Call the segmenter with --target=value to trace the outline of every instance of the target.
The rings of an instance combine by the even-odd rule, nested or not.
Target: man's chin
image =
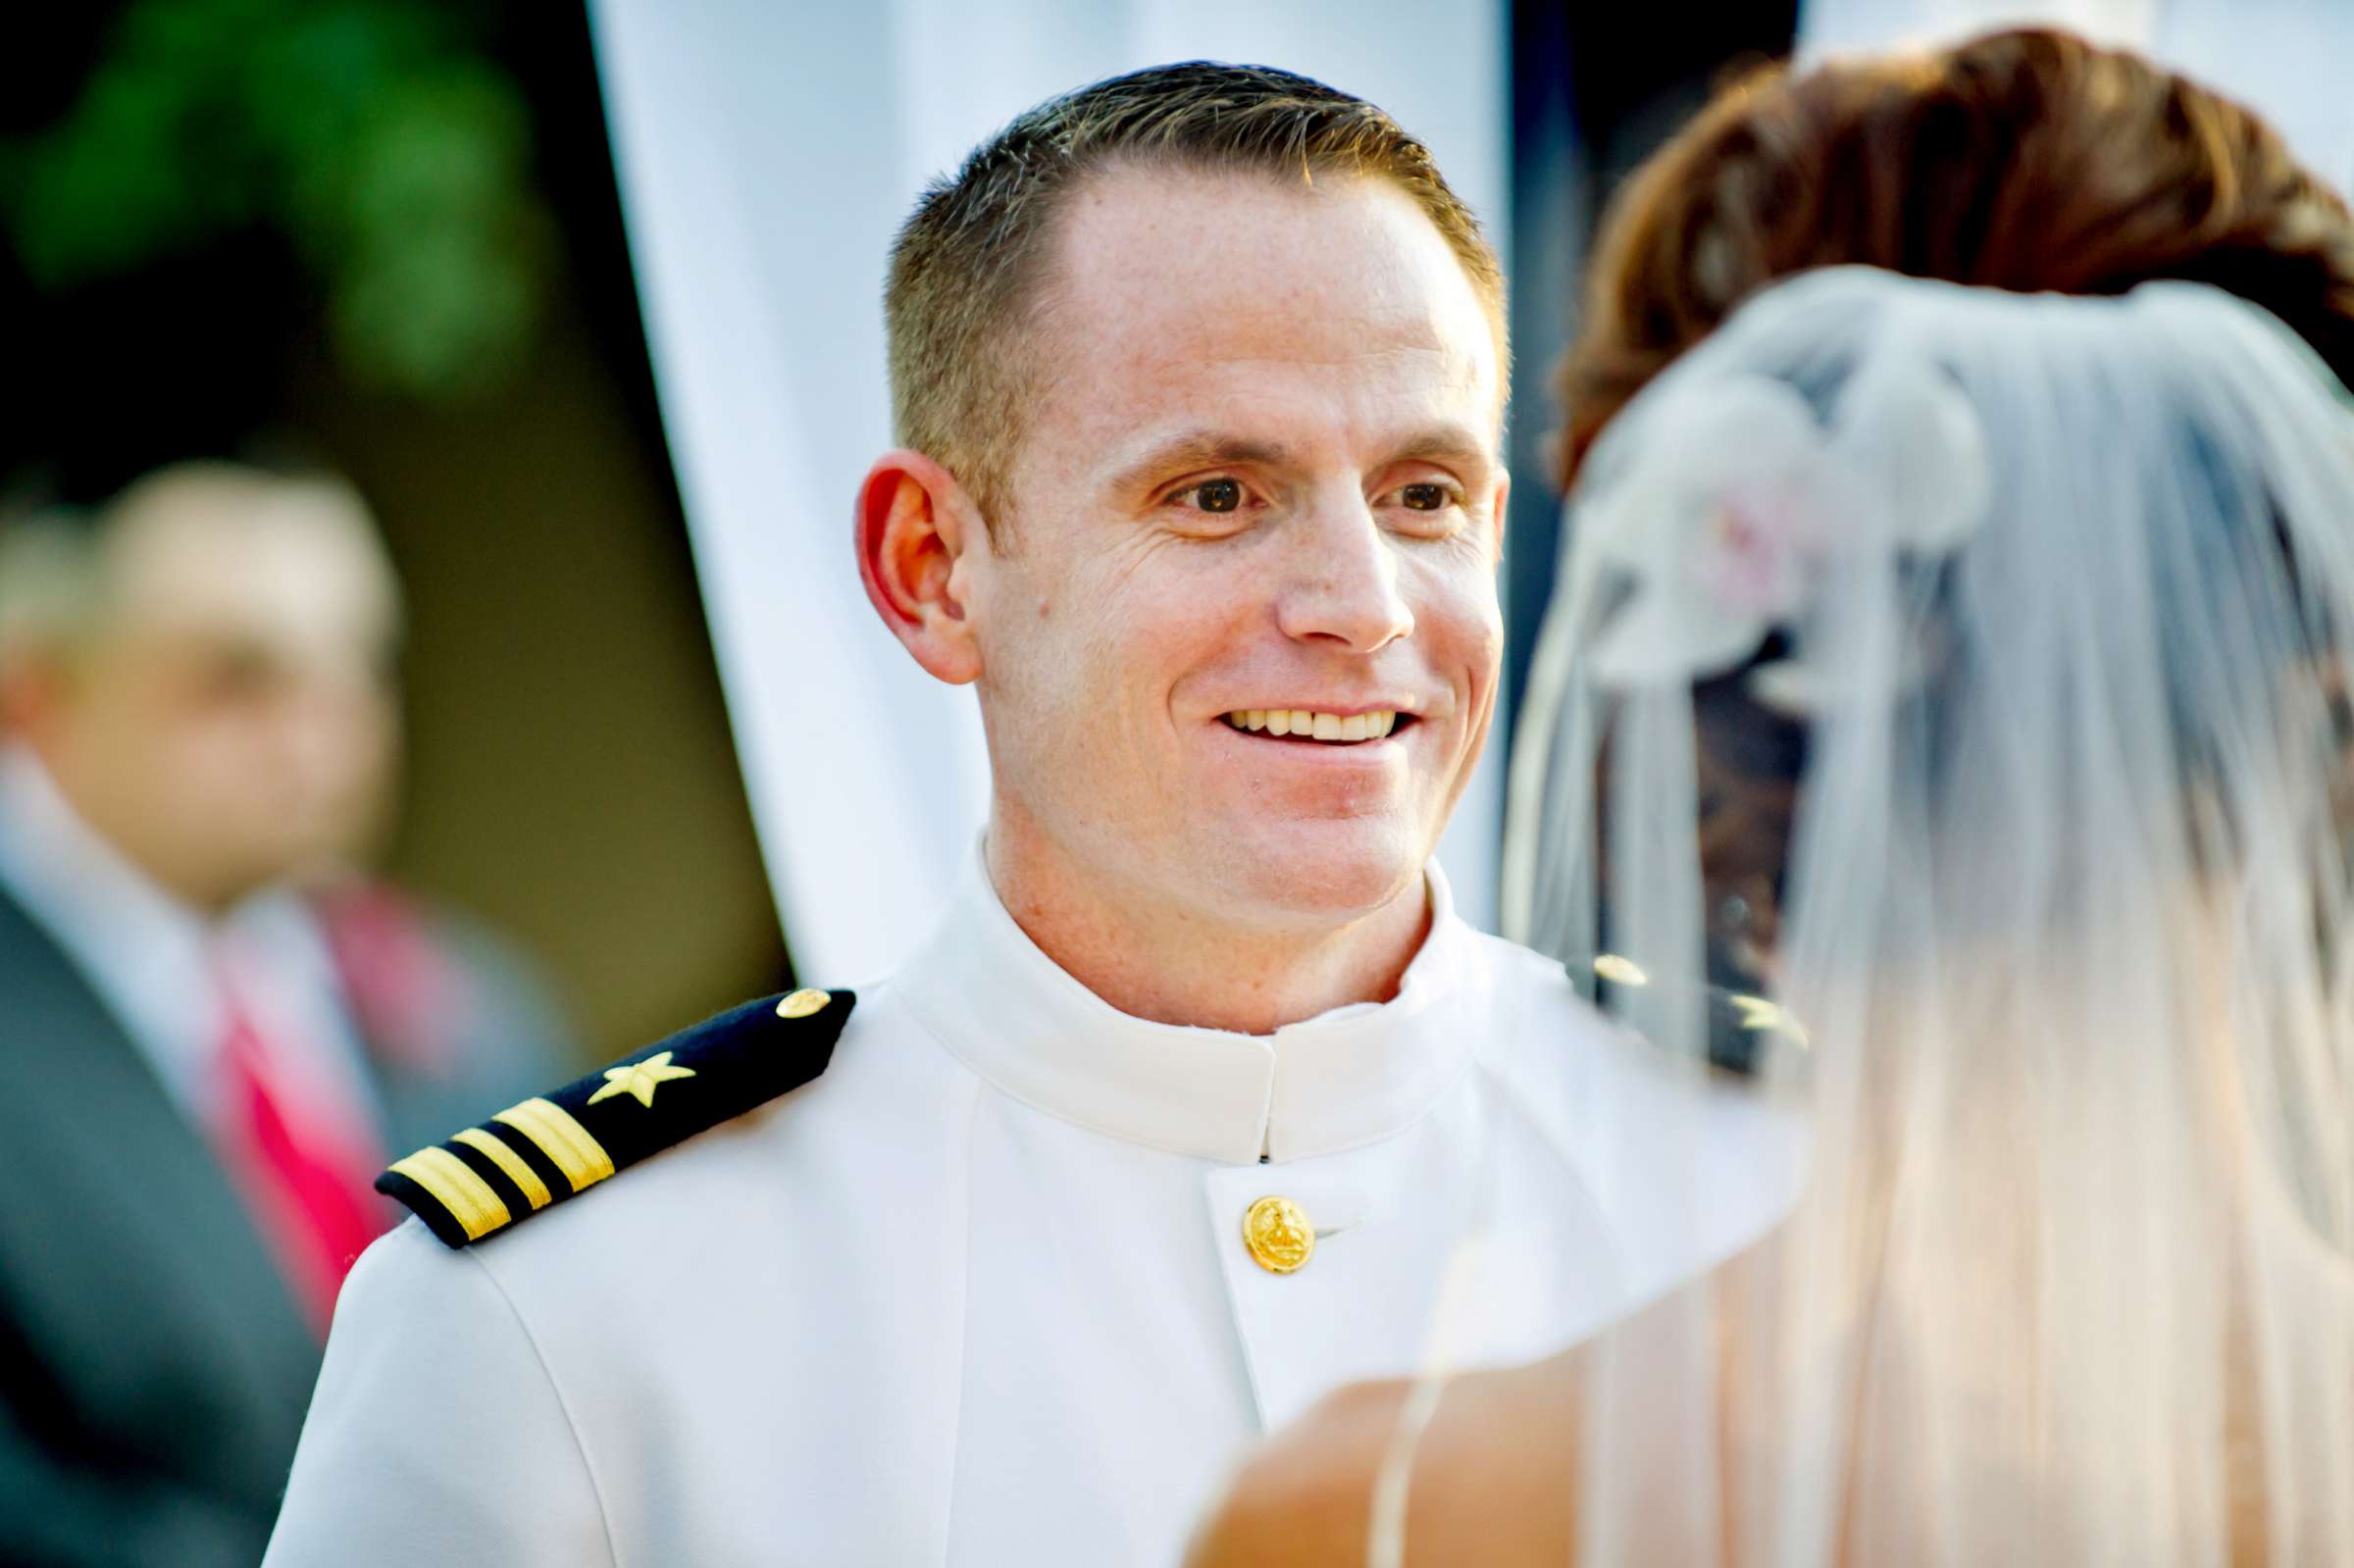
[[[1328,919],[1337,925],[1377,912],[1418,889],[1427,856],[1402,833],[1370,826],[1335,824],[1275,834],[1240,835],[1225,858],[1224,877],[1238,899],[1278,918]]]

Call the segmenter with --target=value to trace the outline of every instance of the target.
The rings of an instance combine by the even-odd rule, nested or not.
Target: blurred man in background
[[[528,969],[485,936],[427,914],[356,870],[387,821],[400,737],[393,671],[401,624],[399,589],[365,506],[342,482],[194,464],[150,475],[86,525],[57,520],[20,528],[0,542],[0,1070],[16,1088],[0,1098],[0,1560],[43,1564],[250,1564],[261,1555],[344,1271],[395,1212],[369,1188],[384,1153],[490,1109],[547,1078],[568,1055],[559,1024]]]

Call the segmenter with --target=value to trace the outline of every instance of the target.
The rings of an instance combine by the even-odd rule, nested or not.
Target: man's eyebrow
[[[1498,460],[1493,444],[1468,427],[1442,425],[1416,431],[1397,444],[1389,457],[1392,462],[1424,462],[1485,471],[1494,467]]]
[[[1116,491],[1142,487],[1163,477],[1224,466],[1256,465],[1277,466],[1286,462],[1286,450],[1280,445],[1205,430],[1188,432],[1155,446],[1120,471],[1113,482]]]
[[[1119,493],[1143,487],[1166,477],[1221,467],[1249,465],[1282,466],[1289,458],[1282,445],[1210,430],[1189,431],[1153,447],[1118,473],[1112,484]],[[1438,425],[1414,431],[1392,445],[1384,461],[1390,463],[1422,461],[1484,473],[1497,465],[1493,444],[1467,426]]]

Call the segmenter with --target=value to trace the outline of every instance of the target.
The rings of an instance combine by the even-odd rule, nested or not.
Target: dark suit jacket
[[[204,1138],[185,1119],[116,1018],[45,930],[0,887],[0,1563],[54,1568],[223,1568],[259,1562],[284,1483],[322,1349]],[[545,1030],[493,1061],[469,1052],[455,1072],[431,1079],[379,1061],[388,1145],[397,1154],[571,1074],[551,1034]]]

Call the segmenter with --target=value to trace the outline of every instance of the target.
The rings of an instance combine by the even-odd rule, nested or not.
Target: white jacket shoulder
[[[266,1562],[267,1568],[391,1568],[423,1562],[495,1561],[509,1568],[562,1568],[613,1563],[598,1478],[527,1328],[479,1257],[443,1246],[413,1219],[374,1244],[357,1264],[340,1296],[326,1360]]]

